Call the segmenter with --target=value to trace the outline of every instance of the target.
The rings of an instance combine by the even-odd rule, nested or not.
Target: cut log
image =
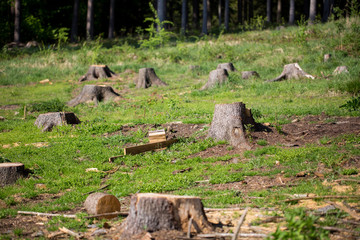
[[[109,69],[107,65],[91,65],[88,70],[86,74],[79,78],[79,82],[85,81],[88,80],[93,80],[105,78],[110,78],[116,76],[116,74]]]
[[[217,140],[224,140],[229,142],[234,147],[250,149],[250,147],[247,142],[245,138],[245,126],[255,126],[255,121],[252,116],[250,109],[246,109],[245,104],[241,102],[238,102],[230,104],[216,104],[212,122],[209,130],[208,137],[213,138]]]
[[[154,143],[159,142],[166,141],[166,136],[165,131],[164,129],[160,129],[162,130],[149,131],[148,136],[149,134],[149,141],[150,143]]]
[[[39,115],[34,124],[39,128],[42,128],[42,131],[50,131],[52,130],[54,126],[59,126],[67,124],[78,124],[81,122],[80,121],[73,112],[50,112],[50,113],[42,114]]]
[[[179,230],[185,232],[189,231],[188,230],[189,219],[192,218],[192,232],[209,232],[213,230],[213,226],[208,221],[204,211],[201,199],[197,197],[187,196],[182,196],[148,193],[141,193],[132,196],[129,215],[121,227],[122,239],[126,239],[126,237],[146,231],[150,232],[162,230]]]
[[[178,139],[171,139],[169,140],[146,144],[132,147],[124,148],[124,155],[133,155],[141,153],[158,149],[165,148],[178,141],[176,140]]]
[[[339,66],[334,70],[333,74],[336,75],[344,73],[349,73],[347,66]]]
[[[221,63],[223,64],[218,64],[217,69],[224,69],[228,71],[229,72],[233,72],[237,71],[233,64],[231,63]]]
[[[14,184],[17,180],[25,175],[25,171],[24,164],[20,163],[0,163],[0,186],[8,185],[10,184]]]
[[[143,68],[139,69],[139,75],[136,83],[136,87],[139,88],[148,88],[154,85],[155,86],[167,86],[167,84],[165,82],[161,81],[159,77],[156,74],[153,68]]]
[[[260,75],[255,71],[242,71],[241,74],[242,74],[242,78],[244,79],[248,79],[252,77],[260,77]]]
[[[102,101],[106,102],[114,99],[119,97],[120,95],[114,91],[112,87],[108,86],[100,85],[102,86],[96,85],[85,85],[82,90],[80,94],[78,96],[67,103],[68,106],[72,107],[82,103],[89,102],[94,102],[96,106],[98,103]]]
[[[84,206],[87,212],[92,215],[97,215],[107,213],[112,213],[119,212],[120,210],[120,203],[118,199],[113,195],[104,193],[97,192],[97,193],[90,194],[87,198],[84,204]],[[109,219],[113,218],[117,216],[117,214],[113,214],[115,215],[105,215],[98,217],[101,218],[105,218]]]
[[[217,69],[212,71],[211,71],[209,75],[209,79],[208,82],[199,90],[206,90],[215,87],[215,86],[224,84],[228,79],[229,74],[227,73],[229,72],[225,69]]]
[[[298,63],[291,63],[293,64],[288,64],[284,66],[283,71],[277,78],[271,80],[267,80],[267,82],[272,82],[286,80],[294,78],[297,79],[304,77],[307,78],[315,79],[315,77],[309,74],[302,70]]]

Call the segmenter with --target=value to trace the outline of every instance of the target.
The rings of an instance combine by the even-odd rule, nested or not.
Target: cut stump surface
[[[79,82],[85,81],[88,80],[93,80],[105,78],[110,78],[116,76],[116,74],[109,69],[107,65],[91,65],[88,70],[86,74],[79,78]]]
[[[165,82],[161,81],[159,77],[156,74],[154,69],[152,68],[143,68],[139,69],[139,74],[138,78],[136,82],[136,87],[139,88],[148,88],[154,85],[155,86],[167,86],[167,84]]]
[[[24,176],[25,174],[24,164],[20,163],[0,163],[0,186],[8,185],[10,184],[14,184],[17,180],[18,179]]]
[[[97,192],[97,193],[90,194],[87,198],[84,204],[84,206],[86,210],[89,214],[94,215],[108,213],[119,212],[120,210],[120,203],[118,199],[113,195],[104,193]],[[107,215],[100,218],[106,218],[110,219],[115,217],[118,215]]]
[[[231,63],[221,63],[223,64],[218,64],[217,69],[225,69],[229,72],[232,72],[237,71],[233,64]]]
[[[208,82],[199,90],[206,90],[215,87],[215,86],[224,84],[228,79],[229,74],[227,73],[229,72],[225,69],[217,69],[212,71],[211,71],[209,75],[209,79]]]
[[[106,102],[114,99],[120,96],[119,94],[114,91],[112,87],[108,86],[89,85],[85,85],[82,90],[80,94],[78,96],[67,103],[68,106],[72,107],[82,103],[89,102],[94,102],[96,106],[98,103],[102,101]]]
[[[298,63],[291,63],[293,64],[288,64],[284,66],[283,71],[278,77],[270,80],[267,80],[267,82],[272,82],[286,80],[295,78],[296,79],[302,78],[303,77],[308,78],[315,79],[315,77],[309,74],[302,70]]]
[[[201,199],[197,197],[187,196],[181,196],[150,193],[141,193],[133,196],[132,195],[129,215],[121,227],[122,239],[126,239],[126,236],[129,236],[140,233],[144,231],[152,232],[162,230],[179,230],[187,233],[190,218],[193,219],[192,231],[201,232],[208,232],[213,230],[212,226],[208,221],[204,211]]]
[[[68,112],[52,112],[50,113],[40,114],[37,119],[36,118],[35,124],[38,128],[42,128],[42,131],[50,131],[52,130],[54,126],[60,126],[66,124],[79,124],[80,120],[78,119],[74,113]]]

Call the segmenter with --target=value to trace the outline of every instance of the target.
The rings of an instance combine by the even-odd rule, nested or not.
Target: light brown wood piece
[[[95,218],[107,216],[115,216],[113,215],[122,216],[127,216],[130,214],[127,212],[110,212],[112,213],[107,213],[92,215],[84,217],[87,218]]]
[[[338,204],[330,201],[325,201],[325,202],[330,204],[339,209],[349,214],[350,216],[359,221],[360,219],[360,215],[355,212],[357,211],[354,211],[343,205]]]
[[[31,215],[42,216],[53,217],[60,216],[66,218],[76,218],[76,215],[73,215],[59,214],[43,213],[39,212],[23,211],[19,211],[17,212],[18,214]]]
[[[336,196],[322,196],[308,197],[304,197],[300,198],[288,199],[281,202],[290,202],[302,200],[317,199],[350,199],[355,198],[356,200],[356,198],[360,199],[360,195],[358,196],[340,196],[334,195]]]
[[[177,139],[170,139],[170,140],[154,143],[147,144],[143,145],[137,146],[132,147],[124,148],[124,155],[133,155],[141,153],[158,149],[167,147],[176,142],[177,142]]]
[[[149,141],[150,143],[154,143],[159,142],[166,141],[166,137],[165,130],[163,129],[161,130],[151,131],[150,130],[148,134],[149,136]]]
[[[76,239],[80,239],[84,237],[84,235],[77,233],[68,229],[64,227],[60,227],[59,230],[64,233],[68,234],[76,238]]]
[[[20,163],[17,163],[7,162],[5,163],[0,163],[0,186],[8,185],[9,184],[13,184],[20,178],[24,176],[24,170],[25,172],[24,164]]]
[[[108,213],[119,212],[120,210],[120,203],[118,199],[113,195],[104,193],[97,192],[92,194],[88,196],[84,204],[84,206],[86,210],[89,214],[95,215],[99,214]],[[109,219],[113,218],[117,216],[116,214],[112,215],[108,215],[100,217],[98,218],[105,218]]]
[[[248,206],[243,213],[236,228],[232,238],[232,240],[236,240],[240,232],[241,225],[242,225],[245,219],[247,213],[249,209]]]

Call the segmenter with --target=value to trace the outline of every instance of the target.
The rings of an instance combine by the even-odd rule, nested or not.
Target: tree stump
[[[249,125],[253,127],[255,126],[255,121],[252,116],[251,110],[246,108],[244,103],[240,102],[229,104],[216,104],[212,122],[209,130],[208,137],[213,138],[217,140],[224,140],[229,142],[234,147],[250,149],[250,147],[247,142],[245,138],[245,126]]]
[[[87,212],[92,215],[107,213],[119,212],[120,210],[120,203],[118,199],[113,195],[104,193],[97,192],[97,193],[90,194],[85,201],[84,206]],[[99,217],[100,218],[105,218],[110,219],[115,217],[118,215],[114,214],[116,215],[110,215]]]
[[[324,62],[325,62],[329,61],[332,55],[330,54],[324,54]]]
[[[218,64],[217,69],[225,69],[229,72],[232,72],[237,71],[233,64],[231,63],[221,63],[223,64]]]
[[[34,124],[39,128],[42,128],[42,131],[50,131],[52,130],[54,126],[60,126],[66,124],[79,124],[80,120],[78,119],[74,113],[68,112],[49,112],[51,113],[41,114],[39,115]]]
[[[0,186],[2,186],[10,184],[14,184],[17,180],[18,179],[24,176],[25,174],[24,164],[20,163],[14,163],[8,162],[10,163],[0,163]]]
[[[86,74],[79,78],[79,82],[85,81],[88,80],[93,80],[105,78],[108,78],[116,76],[116,74],[109,69],[107,65],[91,65],[88,70]]]
[[[333,74],[336,75],[344,73],[349,73],[347,66],[339,66],[334,70]]]
[[[81,103],[90,102],[94,102],[96,106],[100,101],[105,101],[103,102],[109,101],[120,96],[119,94],[114,91],[112,87],[101,85],[103,86],[93,85],[85,85],[82,90],[80,94],[75,98],[68,102],[67,105],[71,107],[75,106]]]
[[[248,79],[252,77],[260,77],[260,75],[255,71],[242,71],[241,74],[242,74],[242,78],[244,79]]]
[[[159,79],[159,78],[156,74],[153,68],[143,68],[139,69],[139,74],[138,78],[136,82],[136,87],[139,88],[148,88],[154,85],[157,86],[167,86],[167,84]]]
[[[209,79],[208,82],[199,90],[206,90],[215,87],[215,86],[224,84],[228,79],[228,73],[226,69],[217,69],[212,71],[211,71],[209,75]]]
[[[299,63],[291,63],[293,64],[288,64],[284,66],[283,71],[278,77],[271,80],[266,81],[269,82],[271,82],[280,81],[293,78],[298,79],[302,77],[311,78],[311,79],[315,79],[315,77],[303,71],[299,65],[297,64]]]
[[[162,230],[178,230],[187,232],[189,221],[192,217],[192,230],[199,232],[208,232],[214,229],[208,221],[204,211],[201,199],[197,197],[187,196],[182,196],[148,193],[141,193],[132,196],[129,215],[121,227],[122,239],[126,239],[126,237],[146,231],[150,232]]]

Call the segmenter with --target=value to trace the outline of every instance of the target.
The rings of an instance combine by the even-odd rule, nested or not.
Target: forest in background
[[[16,10],[16,2],[20,3],[19,40],[14,42],[26,42],[34,40],[44,44],[55,42],[59,33],[64,32],[71,36],[72,41],[85,40],[86,36],[87,15],[89,2],[93,2],[93,31],[91,38],[97,37],[108,38],[142,35],[149,22],[145,22],[145,18],[154,17],[149,4],[149,0],[139,0],[135,1],[123,0],[119,1],[113,0],[74,0],[53,1],[45,0],[8,0],[0,2],[0,13],[4,21],[0,21],[0,46],[14,41],[14,33]],[[224,30],[235,32],[257,28],[270,27],[289,24],[289,9],[292,1],[294,5],[294,24],[309,19],[310,0],[299,1],[271,0],[264,1],[250,0],[151,0],[150,3],[159,11],[159,17],[171,22],[167,28],[175,33],[179,33],[182,26],[182,12],[186,12],[186,33],[193,35],[198,35],[202,33],[216,34]],[[350,16],[352,12],[360,10],[360,4],[355,0],[325,0],[316,2],[316,22],[327,21],[328,17]],[[207,16],[206,33],[202,23],[204,18],[203,5],[207,5]],[[113,30],[109,29],[110,14],[111,6],[114,13]],[[74,25],[74,8],[78,3],[78,17]],[[160,14],[159,5],[164,6]],[[72,32],[77,28],[76,33]],[[228,20],[228,26],[225,25]]]

